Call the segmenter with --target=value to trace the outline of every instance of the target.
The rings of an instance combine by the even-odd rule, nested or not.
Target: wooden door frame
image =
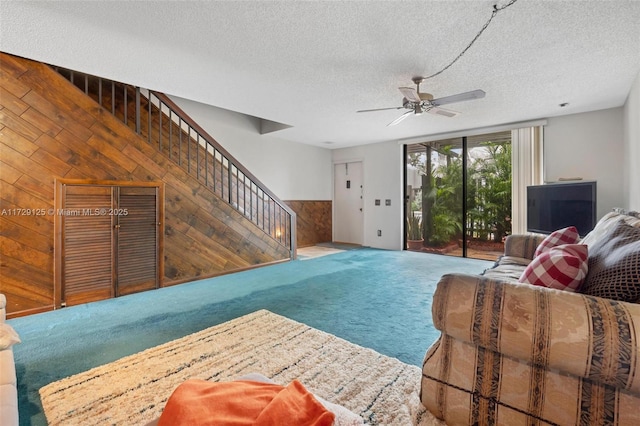
[[[165,218],[164,187],[164,182],[150,181],[127,181],[107,180],[85,179],[55,179],[54,204],[54,209],[53,213],[54,219],[54,266],[53,276],[54,280],[53,284],[54,288],[54,309],[58,309],[62,307],[62,258],[63,252],[62,237],[63,231],[62,223],[64,204],[63,190],[65,185],[86,186],[131,187],[154,187],[158,189],[158,196],[157,203],[159,207],[157,212],[158,222],[158,250],[157,277],[158,287],[162,287],[164,274],[164,222]]]

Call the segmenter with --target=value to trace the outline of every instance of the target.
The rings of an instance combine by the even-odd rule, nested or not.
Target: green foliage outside
[[[407,222],[407,230],[408,234],[407,238],[410,240],[419,240],[423,239],[423,234],[422,221],[420,217],[412,214],[408,217]]]
[[[467,160],[467,237],[475,240],[501,242],[511,231],[511,143],[499,144],[488,142],[473,150],[484,149],[484,154]],[[449,148],[439,151],[447,156],[446,164],[441,164],[432,168],[428,182],[423,177],[423,186],[411,206],[411,211],[422,211],[425,245],[437,247],[462,239],[462,157]],[[426,168],[424,164],[424,155],[416,154],[411,154],[409,162],[420,171],[422,175],[426,175]]]

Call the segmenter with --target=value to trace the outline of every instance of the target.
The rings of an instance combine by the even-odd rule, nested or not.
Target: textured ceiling
[[[17,55],[165,92],[176,96],[293,126],[271,134],[283,139],[330,148],[409,138],[621,106],[640,70],[640,1],[575,1],[521,0],[498,13],[470,50],[445,72],[424,82],[420,89],[439,97],[482,88],[486,98],[446,106],[462,113],[453,119],[429,114],[412,117],[393,127],[385,127],[404,111],[394,110],[358,114],[356,110],[400,106],[402,97],[397,87],[412,85],[411,76],[434,74],[454,59],[472,40],[491,16],[494,4],[505,5],[507,0],[486,1],[344,1],[114,2],[0,1],[0,50]]]

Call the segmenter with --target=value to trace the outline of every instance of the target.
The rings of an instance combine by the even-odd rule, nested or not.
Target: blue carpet
[[[21,336],[22,343],[14,347],[18,384],[21,425],[46,425],[37,390],[46,384],[260,309],[266,309],[409,363],[420,366],[426,350],[439,334],[433,327],[431,317],[432,295],[440,275],[453,272],[476,274],[491,266],[492,262],[402,251],[388,251],[363,248],[303,261],[295,261],[205,280],[15,319],[9,321]]]

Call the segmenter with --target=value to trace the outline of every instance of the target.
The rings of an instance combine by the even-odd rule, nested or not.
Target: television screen
[[[527,187],[527,231],[548,234],[556,230],[570,226],[575,226],[582,237],[593,229],[596,223],[596,181],[582,181],[578,182],[555,183]]]

